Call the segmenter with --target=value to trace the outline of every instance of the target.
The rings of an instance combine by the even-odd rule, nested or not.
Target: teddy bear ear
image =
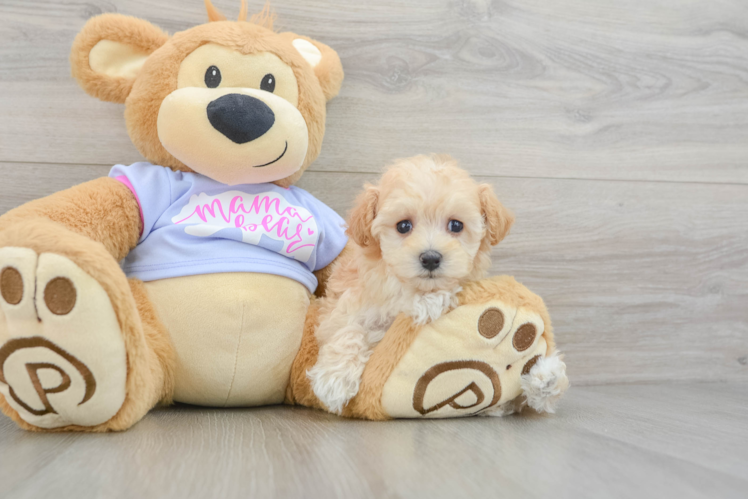
[[[82,88],[89,94],[102,100],[120,103],[124,103],[132,88],[134,82],[148,56],[168,41],[168,35],[157,27],[143,20],[119,14],[104,14],[90,19],[76,37],[71,50],[71,65],[72,73]]]
[[[289,32],[279,34],[290,42],[295,50],[308,62],[313,69],[319,81],[325,96],[328,101],[337,95],[341,86],[344,76],[342,64],[336,51],[324,44],[306,37]]]

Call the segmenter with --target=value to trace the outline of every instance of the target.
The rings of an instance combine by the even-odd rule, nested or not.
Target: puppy
[[[357,200],[349,218],[348,231],[352,244],[334,268],[327,284],[327,293],[320,303],[320,324],[316,332],[319,351],[317,363],[307,374],[317,397],[333,412],[340,413],[349,400],[358,393],[362,373],[374,347],[383,337],[399,313],[407,314],[418,325],[433,321],[457,305],[457,294],[464,283],[483,278],[490,265],[490,249],[505,237],[514,220],[513,215],[498,201],[489,184],[478,184],[448,156],[422,155],[396,161],[384,174],[377,186],[367,185]]]

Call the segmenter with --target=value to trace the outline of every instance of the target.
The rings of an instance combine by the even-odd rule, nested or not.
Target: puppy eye
[[[462,222],[457,220],[450,220],[448,224],[448,228],[450,232],[455,233],[459,233],[463,230],[464,226]]]
[[[221,82],[222,78],[220,70],[215,66],[210,66],[206,71],[204,79],[205,83],[208,88],[214,88],[218,87]]]
[[[411,221],[407,220],[403,220],[403,221],[398,222],[396,226],[397,231],[402,234],[406,234],[410,232],[412,230],[413,226]]]
[[[263,78],[260,85],[260,89],[271,93],[274,92],[276,82],[273,74],[266,74]]]

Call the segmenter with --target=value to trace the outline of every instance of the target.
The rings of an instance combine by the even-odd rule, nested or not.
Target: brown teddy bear
[[[71,55],[72,73],[86,92],[103,100],[124,103],[129,136],[148,162],[115,166],[108,176],[23,205],[0,217],[0,408],[24,429],[98,431],[128,429],[157,404],[175,401],[206,406],[251,406],[284,403],[321,407],[305,375],[316,359],[314,293],[321,294],[330,269],[346,246],[344,222],[337,214],[294,184],[319,154],[325,128],[326,102],[337,94],[344,76],[339,56],[326,45],[293,33],[275,33],[267,9],[248,20],[244,3],[239,22],[228,21],[206,0],[210,22],[170,36],[146,21],[110,13],[90,19],[74,42]],[[431,325],[416,329],[406,317],[399,318],[373,353],[358,393],[343,414],[362,418],[445,417],[488,412],[505,414],[532,400],[532,394],[566,389],[537,366],[554,348],[550,322],[543,301],[510,278],[499,277],[472,284],[460,294],[461,306]]]

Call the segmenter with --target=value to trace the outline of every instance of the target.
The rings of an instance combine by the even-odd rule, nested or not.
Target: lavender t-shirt
[[[292,186],[287,189],[271,184],[225,185],[199,174],[180,172],[143,162],[127,166],[115,165],[109,175],[129,187],[139,202],[143,224],[143,231],[138,244],[124,260],[123,268],[127,275],[146,281],[191,275],[231,272],[253,272],[280,275],[299,281],[313,293],[318,282],[312,272],[326,267],[341,253],[347,242],[343,220],[338,214],[302,189]]]

